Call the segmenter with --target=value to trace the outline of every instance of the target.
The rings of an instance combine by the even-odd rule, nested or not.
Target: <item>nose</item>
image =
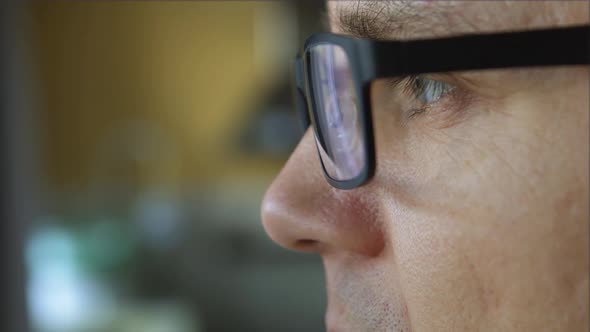
[[[272,240],[280,245],[289,249],[308,252],[346,251],[369,256],[376,256],[382,251],[384,244],[384,228],[379,219],[379,210],[378,201],[373,193],[363,187],[346,191],[339,190],[331,187],[324,177],[311,131],[308,131],[268,190],[263,200],[261,211],[264,228]]]

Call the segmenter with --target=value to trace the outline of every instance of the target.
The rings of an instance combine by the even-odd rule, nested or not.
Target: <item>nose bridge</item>
[[[280,245],[289,249],[305,251],[331,250],[340,251],[351,251],[365,255],[375,255],[381,251],[384,243],[382,227],[379,226],[379,211],[377,202],[361,188],[347,191],[338,190],[331,187],[324,178],[312,134],[309,130],[281,172],[266,193],[262,206],[262,219],[265,229],[271,238]]]

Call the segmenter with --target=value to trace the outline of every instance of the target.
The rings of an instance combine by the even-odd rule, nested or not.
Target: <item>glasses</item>
[[[383,41],[362,39],[327,33],[315,34],[306,40],[303,51],[296,58],[294,66],[295,92],[295,103],[304,129],[312,126],[320,160],[327,182],[339,189],[351,189],[361,186],[371,179],[375,171],[375,151],[370,94],[371,82],[377,79],[444,72],[527,67],[590,64],[590,25],[561,28],[475,35],[466,35],[446,38],[402,41]]]

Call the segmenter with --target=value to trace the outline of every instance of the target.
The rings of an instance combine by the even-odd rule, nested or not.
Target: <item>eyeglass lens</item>
[[[328,176],[337,181],[344,181],[353,179],[361,173],[366,163],[366,155],[359,113],[359,99],[356,92],[351,67],[345,50],[341,46],[326,44],[320,44],[309,48],[310,81],[316,120],[314,130],[316,141],[321,159]]]

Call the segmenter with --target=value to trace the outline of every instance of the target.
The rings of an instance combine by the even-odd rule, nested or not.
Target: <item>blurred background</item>
[[[2,217],[3,325],[0,331],[81,332],[322,331],[325,300],[321,261],[316,256],[291,253],[273,244],[264,234],[258,211],[263,193],[301,137],[291,102],[289,63],[307,35],[321,29],[322,0],[303,1],[200,1],[188,2],[70,1],[6,2],[1,5],[2,151],[3,213]]]

